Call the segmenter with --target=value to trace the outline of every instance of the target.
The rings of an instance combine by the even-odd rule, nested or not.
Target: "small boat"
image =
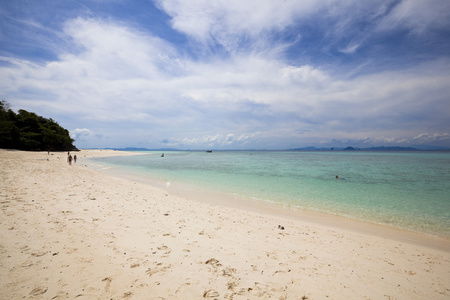
[[[162,152],[161,157],[164,157],[164,153],[163,154]]]
[[[206,150],[207,153],[212,153],[212,150]]]

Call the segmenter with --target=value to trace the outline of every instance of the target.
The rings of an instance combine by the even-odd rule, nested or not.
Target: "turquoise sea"
[[[180,183],[200,186],[245,199],[247,198],[277,203],[287,206],[347,217],[443,237],[450,238],[450,152],[382,152],[348,151],[216,151],[209,153],[198,151],[168,151],[163,158],[160,152],[149,152],[145,155],[92,158],[95,164],[132,173],[138,176],[151,178],[168,183]]]

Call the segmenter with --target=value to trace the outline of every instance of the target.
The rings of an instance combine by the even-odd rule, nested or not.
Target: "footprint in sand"
[[[233,277],[233,274],[236,273],[236,270],[237,269],[228,267],[223,270],[222,271],[222,275],[228,277]]]
[[[162,263],[156,263],[156,267],[150,268],[147,269],[146,274],[151,277],[153,274],[166,271],[166,270],[171,268],[172,265],[171,264],[165,265]]]
[[[220,266],[221,266],[221,265],[217,259],[213,258],[212,258],[208,260],[204,263],[210,265],[216,268]]]
[[[106,282],[105,289],[104,287],[105,291],[109,291],[109,290],[111,283],[112,279],[111,277],[107,277],[101,280],[104,282]]]
[[[217,291],[213,290],[207,290],[209,291],[205,291],[203,295],[203,298],[216,298],[220,296],[220,295]]]
[[[30,292],[30,295],[37,296],[45,293],[48,289],[47,287],[39,286],[41,287],[37,287]]]
[[[164,251],[164,254],[168,254],[171,253],[171,249],[168,247],[164,245],[160,247],[157,247],[158,250],[163,251]]]
[[[42,252],[32,253],[31,256],[38,257],[44,256],[44,255],[48,253],[46,252],[44,252],[40,251]]]
[[[29,247],[26,245],[20,248],[21,252],[21,253],[31,250],[30,247]]]

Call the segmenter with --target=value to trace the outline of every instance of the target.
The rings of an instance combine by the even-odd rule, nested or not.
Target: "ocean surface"
[[[163,158],[160,152],[149,152],[144,155],[92,158],[93,163],[99,166],[135,174],[136,176],[152,178],[168,184],[179,183],[205,187],[236,197],[276,203],[286,206],[315,211],[381,224],[442,237],[450,238],[450,152],[382,152],[348,151],[216,151],[209,153],[198,151],[168,151]]]

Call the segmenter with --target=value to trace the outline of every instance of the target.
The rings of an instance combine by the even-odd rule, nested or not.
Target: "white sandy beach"
[[[221,205],[214,201],[198,201],[194,195],[188,199],[144,183],[111,176],[85,167],[84,158],[102,155],[129,155],[133,153],[103,150],[84,150],[77,152],[78,162],[70,167],[66,161],[67,153],[28,152],[0,150],[0,299],[283,299],[450,299],[450,241],[341,219],[337,225],[335,218],[281,211],[271,212],[270,208],[258,209],[235,205]]]

